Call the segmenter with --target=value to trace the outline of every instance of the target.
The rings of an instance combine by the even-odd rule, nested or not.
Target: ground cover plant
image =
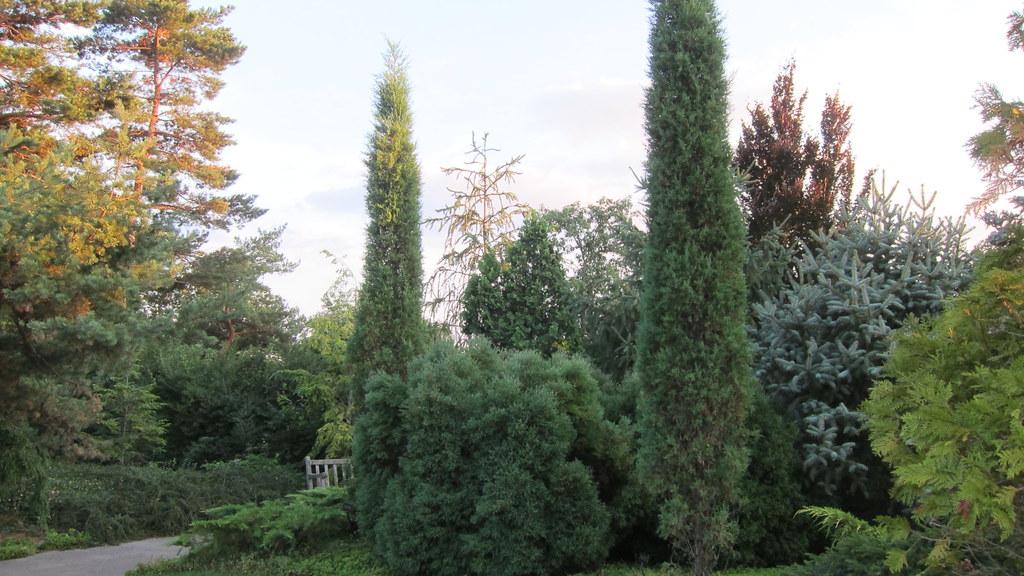
[[[54,468],[49,487],[49,527],[54,530],[76,530],[88,535],[90,542],[101,543],[119,542],[157,535],[174,535],[182,532],[207,509],[230,503],[257,502],[287,494],[304,485],[298,465],[282,466],[266,459],[254,458],[249,460],[209,465],[199,470],[168,469],[155,466],[136,467],[90,464],[62,465]]]

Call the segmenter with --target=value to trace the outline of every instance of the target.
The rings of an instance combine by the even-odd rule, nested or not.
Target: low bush
[[[408,381],[381,375],[369,382],[364,412],[358,421],[355,450],[360,528],[366,530],[384,561],[396,575],[501,575],[556,574],[599,565],[613,542],[608,505],[631,464],[621,431],[604,417],[593,369],[586,361],[559,355],[546,359],[536,352],[499,353],[483,340],[473,340],[465,351],[441,343],[410,365]]]
[[[256,553],[232,557],[216,557],[194,554],[184,558],[159,562],[130,572],[131,576],[353,576],[386,576],[390,574],[373,555],[368,544],[343,540],[334,542],[321,550],[313,552],[304,551],[300,554],[268,556]]]
[[[256,502],[279,497],[301,488],[303,480],[298,466],[283,466],[263,457],[243,460],[208,465],[199,470],[172,469],[153,466],[137,467],[114,465],[80,464],[55,466],[52,473],[49,497],[49,527],[58,530],[73,529],[88,533],[94,542],[109,543],[150,536],[181,533],[207,509],[231,503]]]
[[[63,532],[49,530],[44,532],[36,528],[28,528],[24,530],[10,528],[16,524],[0,524],[0,561],[14,559],[32,555],[45,550],[63,550],[88,546],[90,542],[89,535],[73,529]]]
[[[14,559],[32,555],[36,553],[38,549],[37,545],[31,539],[23,537],[14,537],[0,540],[0,561]]]
[[[838,540],[833,547],[821,554],[813,557],[800,566],[789,569],[786,576],[887,576],[892,573],[885,566],[886,557],[891,547],[888,542],[868,534],[851,534]]]
[[[596,571],[578,574],[574,576],[676,576],[689,573],[685,569],[669,564],[664,564],[655,567],[624,565],[613,565],[605,566]],[[784,567],[774,568],[738,568],[715,572],[715,576],[789,576],[788,568]]]
[[[353,511],[346,488],[332,487],[308,490],[258,504],[230,504],[206,511],[207,518],[193,523],[188,535],[202,544],[203,548],[216,555],[226,555],[253,552],[270,554],[288,552],[300,547],[306,548],[319,546],[353,533],[355,527],[351,520]]]
[[[47,532],[43,541],[39,547],[42,550],[62,550],[85,547],[89,545],[92,541],[91,536],[87,533],[72,528],[62,532],[49,530]]]

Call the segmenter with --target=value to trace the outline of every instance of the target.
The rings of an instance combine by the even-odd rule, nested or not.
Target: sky
[[[293,273],[267,278],[268,285],[304,314],[314,314],[337,272],[321,251],[330,251],[357,275],[361,274],[365,224],[363,159],[372,123],[374,84],[389,39],[399,43],[407,57],[417,150],[422,176],[424,218],[447,203],[453,183],[440,168],[463,163],[473,134],[489,133],[495,161],[524,153],[520,176],[512,190],[531,206],[552,208],[606,197],[639,199],[634,172],[641,173],[646,152],[642,107],[648,71],[649,4],[642,0],[435,0],[321,1],[240,0],[225,22],[248,49],[241,62],[224,73],[225,88],[210,106],[236,120],[228,129],[238,143],[224,152],[224,160],[242,174],[232,192],[253,194],[268,213],[240,234],[286,225],[281,251],[299,265]],[[771,0],[719,0],[728,53],[726,70],[730,83],[730,135],[734,147],[751,105],[769,100],[774,79],[790,59],[796,60],[796,87],[808,91],[804,128],[815,132],[826,95],[837,92],[852,109],[852,142],[859,180],[869,168],[884,171],[888,185],[937,193],[937,212],[958,217],[985,186],[964,147],[968,138],[983,128],[972,100],[980,82],[994,82],[1009,97],[1024,97],[1023,54],[1007,51],[1006,16],[1021,5],[1011,0]],[[437,232],[424,232],[424,267],[428,274],[440,255],[444,240]]]

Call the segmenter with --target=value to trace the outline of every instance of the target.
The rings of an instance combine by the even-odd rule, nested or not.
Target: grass
[[[604,567],[595,572],[575,576],[676,576],[690,574],[685,570],[680,570],[669,567],[643,567],[618,565]],[[786,567],[778,568],[747,568],[733,569],[716,572],[716,576],[786,576]]]
[[[7,560],[19,558],[31,555],[36,553],[38,549],[35,543],[28,538],[20,537],[12,537],[0,541],[0,560]]]
[[[204,557],[200,552],[181,559],[159,562],[128,573],[133,576],[276,576],[284,574],[291,576],[388,576],[386,570],[373,556],[368,545],[360,542],[340,541],[320,551],[273,556],[251,555],[230,559],[213,559]]]
[[[251,555],[232,559],[205,558],[201,552],[179,559],[159,562],[130,572],[130,576],[276,576],[284,574],[291,576],[388,576],[388,572],[373,555],[369,545],[362,542],[342,541],[331,545],[321,551],[272,556]],[[577,576],[674,576],[679,572],[672,572],[667,568],[643,568],[617,565],[604,567],[598,571]],[[781,568],[763,569],[741,569],[719,572],[717,576],[785,576],[785,569]]]
[[[32,555],[40,551],[55,550],[61,550],[84,547],[88,545],[90,540],[89,535],[72,529],[65,532],[47,531],[44,536],[30,532],[11,532],[0,534],[0,560],[9,560]]]

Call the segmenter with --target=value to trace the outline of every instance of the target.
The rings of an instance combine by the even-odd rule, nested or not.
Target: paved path
[[[171,558],[184,553],[181,548],[170,544],[174,538],[156,538],[111,546],[107,546],[73,550],[45,552],[19,559],[0,562],[0,576],[122,576],[128,571],[142,564],[165,558]]]

